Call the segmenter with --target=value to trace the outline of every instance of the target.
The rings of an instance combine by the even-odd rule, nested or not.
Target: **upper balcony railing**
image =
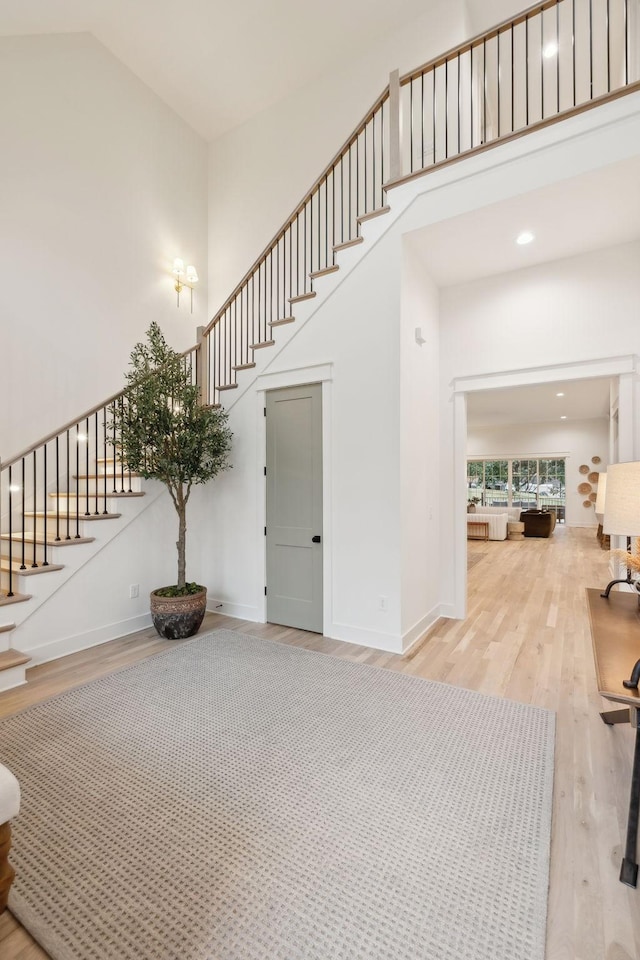
[[[207,372],[204,400],[218,404],[222,391],[236,387],[238,371],[254,366],[254,351],[271,343],[274,327],[289,322],[296,302],[313,297],[313,280],[335,268],[335,253],[359,240],[359,223],[385,208],[385,188],[537,129],[640,87],[638,50],[639,0],[546,0],[406,75],[391,74],[391,82],[203,332],[203,357]]]
[[[419,173],[476,150],[525,132],[599,102],[616,91],[622,92],[638,78],[637,50],[638,0],[548,0],[400,78],[402,130],[401,153],[402,176]]]

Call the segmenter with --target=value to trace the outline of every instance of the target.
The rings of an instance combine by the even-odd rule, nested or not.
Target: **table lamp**
[[[640,536],[640,462],[624,462],[608,466],[604,500],[603,533],[611,535],[626,536],[627,553],[631,553],[631,538]],[[612,586],[618,583],[624,583],[632,587],[631,568],[628,564],[626,579],[612,579],[601,596],[608,599]],[[598,499],[595,506],[598,513]]]
[[[597,490],[597,496],[595,506],[595,512],[600,524],[602,524],[605,510],[606,494],[607,474],[604,472],[599,474]]]

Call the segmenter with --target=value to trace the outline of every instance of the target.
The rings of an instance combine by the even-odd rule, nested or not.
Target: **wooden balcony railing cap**
[[[501,34],[545,11],[554,7],[565,0],[544,0],[544,2],[536,4],[510,19],[505,20],[499,24],[456,47],[401,76],[399,83],[403,86],[448,62],[456,59],[473,48],[480,46]]]
[[[389,95],[388,85],[376,100],[364,118],[358,125],[332,159],[284,223],[276,235],[263,250],[206,327],[203,335],[207,336],[228,308],[239,293],[268,255],[272,252],[296,218],[302,211],[321,185],[360,136],[376,112],[384,105]]]

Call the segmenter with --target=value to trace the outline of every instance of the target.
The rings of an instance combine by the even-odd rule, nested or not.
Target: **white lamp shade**
[[[603,516],[605,512],[606,489],[607,481],[607,473],[600,473],[599,476],[597,490],[597,497],[595,507],[595,511],[596,515]]]
[[[175,258],[173,265],[173,272],[176,276],[180,276],[184,274],[184,261],[180,258]]]
[[[196,269],[194,265],[188,265],[186,271],[187,281],[191,283],[197,283],[199,278]]]
[[[640,462],[628,462],[609,465],[607,471],[606,498],[604,514],[603,529],[605,534],[633,537],[640,536]]]

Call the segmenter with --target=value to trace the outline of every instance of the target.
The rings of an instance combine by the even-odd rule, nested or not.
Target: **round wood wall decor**
[[[591,462],[594,464],[598,464],[601,462],[601,458],[599,456],[595,456],[591,458]]]
[[[599,480],[599,473],[594,471],[592,471],[592,472],[588,474],[588,478],[587,479],[593,484],[597,484]]]
[[[590,507],[592,506],[592,502],[589,500],[584,500],[583,503],[583,507]]]
[[[595,503],[597,499],[597,494],[594,492],[592,492],[589,496],[590,501],[593,503]]]
[[[586,464],[582,464],[579,468],[580,475],[581,474],[587,474],[589,471],[589,466]]]
[[[590,483],[584,482],[579,484],[577,489],[579,494],[586,495],[592,492],[592,487]]]

